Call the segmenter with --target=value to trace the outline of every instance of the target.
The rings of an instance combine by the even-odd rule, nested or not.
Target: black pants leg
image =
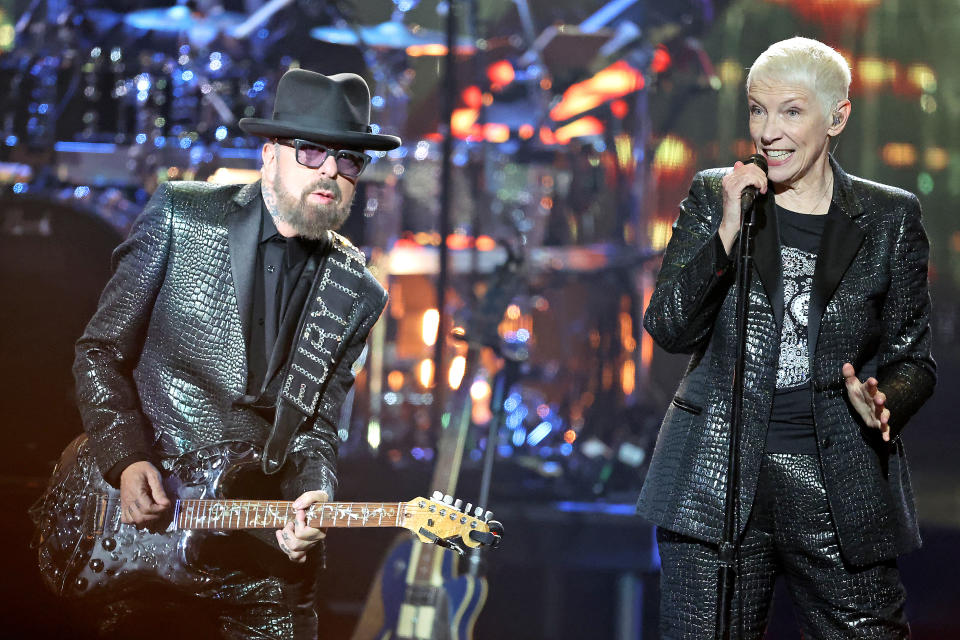
[[[657,534],[661,563],[661,578],[660,637],[664,640],[701,640],[713,638],[717,608],[718,562],[717,546],[661,529]],[[778,572],[772,537],[766,532],[752,529],[744,539],[740,548],[740,578],[733,604],[731,631],[731,638],[761,639],[766,627],[775,579]]]
[[[909,629],[904,613],[905,593],[895,559],[858,568],[849,564],[842,558],[817,458],[811,455],[769,454],[765,462],[762,482],[777,489],[768,506],[772,513],[780,563],[797,612],[798,620],[806,638],[844,638],[900,639],[909,637]]]
[[[232,563],[245,569],[221,574],[215,585],[199,596],[185,594],[164,586],[144,586],[123,594],[96,614],[101,638],[112,640],[169,640],[173,638],[196,638],[228,640],[318,640],[318,619],[315,609],[320,553],[309,553],[305,564],[292,563],[280,551],[268,548],[252,537],[240,535],[225,538],[211,538],[203,556],[215,566],[226,566],[230,555],[234,556]]]
[[[755,502],[740,548],[738,587],[733,603],[731,638],[762,639],[768,618],[775,580],[782,573],[786,578],[805,639],[853,638],[900,639],[910,636],[903,610],[905,594],[894,560],[865,567],[853,567],[842,560],[817,456],[797,454],[768,454],[764,461]],[[665,639],[700,640],[713,637],[717,602],[717,546],[661,529],[657,535],[661,559],[661,636]]]

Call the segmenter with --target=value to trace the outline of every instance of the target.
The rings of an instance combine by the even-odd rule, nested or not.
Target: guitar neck
[[[213,530],[281,528],[295,519],[296,512],[290,501],[190,499],[176,501],[174,520],[177,529],[204,529]],[[330,527],[403,527],[409,507],[404,503],[360,502],[328,502],[314,504],[307,511],[307,524],[313,528]]]

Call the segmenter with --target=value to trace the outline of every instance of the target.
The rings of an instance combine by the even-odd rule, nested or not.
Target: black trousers
[[[789,589],[797,618],[805,639],[861,638],[894,639],[910,637],[903,607],[906,596],[895,560],[855,567],[842,560],[817,456],[800,454],[767,454],[763,463],[756,499],[741,543],[737,589],[733,602],[731,638],[761,639],[767,624],[775,581],[782,574]],[[662,639],[713,639],[717,598],[717,546],[661,529],[657,535],[662,566],[661,585],[660,629]]]
[[[99,638],[106,640],[167,640],[183,638],[213,640],[318,640],[318,618],[315,610],[317,583],[323,558],[322,543],[313,548],[304,564],[292,563],[277,549],[264,543],[274,536],[272,529],[256,537],[238,532],[226,537],[210,537],[199,551],[197,564],[209,566],[221,576],[214,585],[199,596],[188,595],[160,585],[133,586],[129,592],[101,609],[89,613],[94,616]],[[234,567],[229,571],[215,568],[224,566]]]

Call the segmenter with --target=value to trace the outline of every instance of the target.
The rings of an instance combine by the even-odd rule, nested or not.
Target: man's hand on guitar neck
[[[171,503],[164,490],[160,473],[150,461],[137,461],[126,467],[121,474],[120,482],[121,522],[139,527],[145,527],[158,521],[169,508]]]
[[[305,562],[307,551],[326,536],[322,530],[307,526],[306,513],[312,504],[329,501],[329,495],[324,491],[318,490],[305,492],[294,501],[292,505],[296,512],[295,521],[289,523],[281,530],[275,532],[280,549],[287,554],[291,561],[299,563]]]

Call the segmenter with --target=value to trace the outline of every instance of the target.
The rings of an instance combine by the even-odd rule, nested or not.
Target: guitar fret
[[[274,506],[273,510],[274,516],[274,525],[278,525],[279,522],[279,527],[285,526],[285,522],[283,522],[281,514],[278,507],[279,507],[278,503],[274,502]]]
[[[259,501],[200,499],[185,499],[177,502],[176,527],[184,529],[221,529],[282,528],[289,522],[295,520],[296,512],[289,501]],[[313,504],[307,512],[306,517],[308,525],[314,528],[335,527],[339,528],[376,527],[404,527],[407,520],[418,512],[408,513],[406,503],[358,502],[354,503],[329,502]]]

